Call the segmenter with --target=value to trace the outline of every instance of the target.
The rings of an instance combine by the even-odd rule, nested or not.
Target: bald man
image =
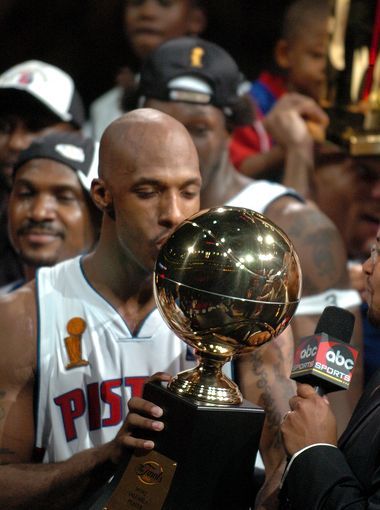
[[[53,508],[68,508],[66,495],[69,490],[71,507],[113,473],[125,447],[153,448],[153,442],[131,437],[130,426],[158,430],[164,426],[157,420],[163,411],[138,397],[148,376],[158,370],[174,374],[192,364],[186,357],[186,346],[167,328],[155,307],[151,276],[159,249],[178,224],[198,210],[201,182],[197,152],[186,129],[168,115],[148,109],[131,112],[110,125],[103,135],[100,147],[99,178],[92,182],[92,198],[103,213],[100,240],[94,252],[38,271],[36,279],[1,301],[0,336],[0,464],[12,464],[0,467],[0,508]],[[37,449],[46,464],[30,464]],[[128,416],[127,402],[131,396]]]

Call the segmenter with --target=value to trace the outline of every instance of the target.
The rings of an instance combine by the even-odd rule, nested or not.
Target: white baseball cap
[[[67,73],[55,66],[38,60],[30,60],[21,63],[10,68],[0,75],[0,96],[11,91],[20,91],[21,93],[28,94],[33,97],[59,118],[63,121],[72,123],[79,127],[83,126],[85,117],[83,103],[75,87],[74,81]]]

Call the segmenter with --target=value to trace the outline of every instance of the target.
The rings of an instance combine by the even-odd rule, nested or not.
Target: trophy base
[[[135,452],[110,498],[106,500],[102,498],[103,504],[91,509],[124,510],[214,510],[248,510],[252,508],[255,496],[253,476],[255,463],[264,417],[264,410],[247,401],[235,406],[213,406],[197,403],[187,398],[178,396],[158,383],[148,383],[145,387],[143,397],[164,409],[165,430],[146,436],[155,441],[156,449],[141,456],[140,452]],[[146,466],[149,466],[149,480],[146,475]]]
[[[169,383],[168,388],[182,398],[187,398],[200,404],[202,403],[212,405],[210,406],[223,405],[221,406],[241,404],[243,399],[237,384],[230,379],[220,370],[215,374],[213,371],[211,377],[204,376],[199,367],[178,373]]]

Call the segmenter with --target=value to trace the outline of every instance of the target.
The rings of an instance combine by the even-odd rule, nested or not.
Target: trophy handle
[[[228,358],[224,357],[222,358],[198,351],[196,353],[200,362],[196,367],[179,373],[172,379],[168,385],[169,390],[180,396],[190,398],[195,401],[202,403],[208,403],[212,405],[228,405],[241,404],[243,399],[237,384],[224,374],[222,370],[223,365],[232,359],[232,356]]]

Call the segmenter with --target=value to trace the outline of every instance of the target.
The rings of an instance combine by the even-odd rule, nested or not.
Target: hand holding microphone
[[[301,340],[295,351],[294,361],[291,378],[299,382],[308,384],[298,384],[296,395],[290,399],[289,403],[291,411],[285,415],[281,428],[285,450],[289,456],[304,448],[313,444],[322,443],[336,445],[337,441],[336,421],[326,397],[320,397],[327,392],[348,389],[351,379],[355,361],[358,354],[357,350],[348,344],[352,335],[354,323],[354,316],[346,310],[334,306],[326,307],[318,323],[314,334]]]
[[[337,445],[337,427],[335,417],[330,407],[327,397],[322,397],[317,394],[312,386],[305,384],[297,384],[297,394],[289,400],[290,410],[285,416],[281,426],[281,432],[286,453],[290,457],[295,453],[310,445],[321,443]]]

